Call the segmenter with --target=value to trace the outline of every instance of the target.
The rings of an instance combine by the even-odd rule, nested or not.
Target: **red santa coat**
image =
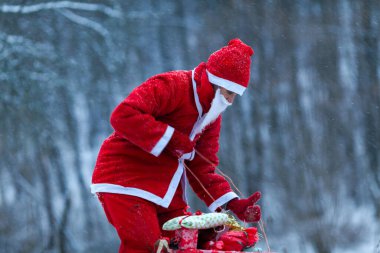
[[[192,161],[185,161],[187,165],[195,175],[197,179],[190,173],[185,173],[184,161],[176,159],[164,149],[173,136],[174,131],[178,131],[189,136],[197,122],[210,104],[215,94],[209,83],[202,82],[205,71],[205,64],[201,64],[193,71],[174,71],[157,75],[149,79],[138,87],[120,104],[116,108],[111,116],[111,121],[114,131],[103,143],[100,150],[93,175],[91,189],[92,193],[105,192],[131,195],[143,198],[164,207],[168,207],[179,184],[187,179],[195,192],[208,206],[211,211],[238,196],[231,190],[229,183],[221,176],[215,173],[215,168],[197,154]],[[221,116],[205,128],[197,141],[195,148],[216,165],[218,164],[217,152],[219,148],[219,138],[221,126]],[[203,189],[198,180],[206,187],[211,196]]]

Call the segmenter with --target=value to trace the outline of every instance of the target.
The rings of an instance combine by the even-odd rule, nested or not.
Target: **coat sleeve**
[[[157,120],[158,117],[169,113],[176,109],[181,100],[179,96],[178,88],[174,82],[161,78],[153,77],[134,89],[128,97],[117,106],[111,115],[111,124],[117,134],[126,139],[135,145],[155,156],[159,156],[172,138],[181,138],[183,134],[179,132],[172,127],[165,123]],[[178,145],[181,145],[181,141],[177,141]],[[182,147],[175,147],[180,149]]]
[[[219,162],[217,155],[219,148],[219,140],[221,125],[221,116],[219,116],[216,121],[206,128],[197,142],[196,149],[201,155],[197,153],[192,161],[186,163],[191,171],[192,172],[186,171],[187,176],[190,184],[197,196],[204,201],[211,211],[215,211],[218,207],[222,206],[232,199],[236,198],[239,196],[233,192],[229,184],[223,176],[215,173],[215,169]],[[204,160],[203,155],[208,161]]]

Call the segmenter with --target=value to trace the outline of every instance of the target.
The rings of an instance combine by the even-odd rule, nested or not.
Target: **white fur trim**
[[[214,212],[218,207],[222,206],[231,200],[235,198],[238,198],[238,195],[236,193],[232,192],[228,192],[220,197],[215,201],[208,207],[211,212]]]
[[[235,82],[234,82],[214,75],[207,70],[206,70],[208,77],[209,81],[214,84],[222,87],[228,90],[236,93],[240,95],[241,96],[245,90],[247,88]]]
[[[194,159],[195,155],[195,150],[194,150],[191,152],[183,154],[180,158],[182,160],[187,160],[192,161]]]
[[[198,93],[197,95],[196,83],[194,79],[195,68],[192,72],[192,79],[194,98],[195,102],[198,112],[198,118],[194,125],[191,133],[189,138],[192,140],[194,140],[195,136],[196,136],[197,132],[193,132],[198,128],[198,126],[202,121],[203,117],[202,116],[203,110],[199,100]]]
[[[184,171],[184,167],[182,162],[179,162],[179,164],[177,170],[174,175],[170,183],[167,191],[164,197],[163,202],[163,207],[168,207],[170,204],[175,193],[177,189],[181,179]]]
[[[161,138],[156,144],[152,150],[151,149],[151,154],[152,154],[157,157],[161,154],[162,151],[166,146],[170,140],[174,132],[174,128],[170,126],[168,126],[165,132]]]
[[[147,191],[132,187],[126,187],[119,185],[105,183],[95,184],[91,184],[91,193],[96,194],[94,193],[100,192],[113,193],[129,195],[143,198],[156,204],[167,208],[170,204],[183,174],[184,168],[182,163],[179,163],[177,170],[174,175],[170,183],[167,191],[163,199],[158,196]]]
[[[91,187],[91,193],[95,194],[95,193],[99,192],[112,193],[130,195],[140,197],[148,200],[153,202],[157,204],[161,204],[163,200],[163,199],[156,195],[146,191],[137,188],[129,187],[125,187],[118,185],[105,183],[101,183],[99,184],[92,184]]]
[[[182,197],[183,199],[187,204],[188,200],[187,202],[188,196],[187,198],[188,194],[188,191],[189,185],[186,174],[186,170],[185,169],[183,175],[182,173],[181,181],[181,185],[183,190],[183,194]]]
[[[195,101],[199,116],[197,117],[200,118],[202,116],[203,110],[201,105],[200,102],[197,92],[196,83],[194,78],[195,68],[192,72],[192,81],[194,97]]]

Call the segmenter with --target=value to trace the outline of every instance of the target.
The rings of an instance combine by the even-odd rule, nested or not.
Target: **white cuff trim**
[[[170,126],[168,126],[165,132],[161,138],[154,147],[151,151],[151,155],[152,154],[157,157],[159,156],[170,140],[174,132],[174,128]]]
[[[239,198],[237,194],[233,192],[228,192],[220,197],[215,201],[208,207],[211,212],[213,212],[219,207],[225,204],[231,200],[235,198]]]
[[[245,87],[232,81],[230,81],[214,75],[207,70],[206,70],[208,77],[209,81],[214,84],[222,87],[228,90],[236,93],[240,95],[241,96],[245,90],[247,88]]]

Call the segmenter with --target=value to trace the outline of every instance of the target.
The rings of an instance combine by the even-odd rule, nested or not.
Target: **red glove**
[[[180,158],[184,154],[193,152],[195,146],[195,142],[191,141],[189,137],[186,135],[180,132],[181,131],[174,130],[174,132],[170,140],[165,149],[166,151],[172,155],[177,158]]]
[[[261,197],[261,193],[260,192],[256,192],[249,197],[250,198],[244,199],[238,199],[236,198],[229,201],[227,205],[227,209],[231,210],[240,220],[247,222],[256,222],[260,220],[261,216],[261,211],[260,206],[255,204]]]

